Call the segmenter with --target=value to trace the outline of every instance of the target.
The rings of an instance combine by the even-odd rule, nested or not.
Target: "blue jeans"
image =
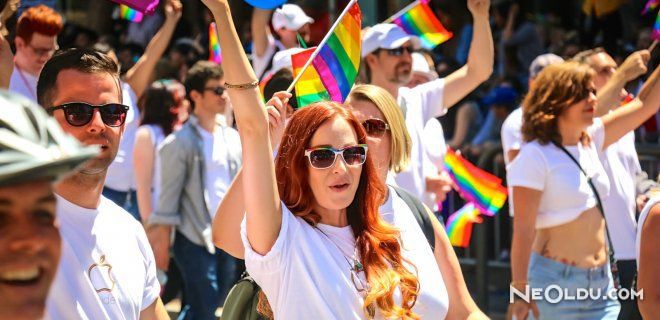
[[[605,299],[597,293],[599,289],[603,296],[613,289],[613,281],[610,271],[609,262],[602,266],[587,269],[572,266],[547,258],[532,252],[528,270],[529,287],[546,289],[553,285],[553,289],[540,292],[547,293],[550,299],[536,300],[540,315],[540,319],[559,319],[566,320],[579,319],[583,320],[598,319],[617,319],[620,308],[618,300],[609,297]],[[590,297],[580,300],[576,299],[570,300],[564,299],[555,304],[551,301],[559,296],[559,287],[567,296],[576,297],[578,293],[578,288],[590,289],[590,295],[596,297],[596,300]]]
[[[223,303],[228,291],[238,279],[242,271],[238,260],[230,256],[218,248],[215,254],[208,253],[205,246],[200,246],[193,243],[182,234],[177,231],[173,247],[174,259],[182,274],[185,302],[181,309],[178,319],[183,320],[193,319],[198,320],[216,320],[215,311]]]
[[[141,222],[141,218],[139,212],[137,200],[137,195],[135,190],[125,191],[118,191],[107,187],[103,187],[102,195],[112,201],[116,204],[121,207],[132,215],[136,220]]]

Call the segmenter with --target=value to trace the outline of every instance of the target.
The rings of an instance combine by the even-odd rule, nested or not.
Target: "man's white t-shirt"
[[[524,144],[521,130],[522,126],[523,116],[522,108],[520,107],[510,113],[503,123],[501,130],[501,140],[504,154],[505,162],[507,166],[511,161],[508,157],[508,152],[512,150],[520,150],[523,144]]]
[[[447,148],[444,138],[444,132],[441,124],[437,119],[433,118],[427,122],[423,130],[424,160],[427,163],[423,166],[424,176],[437,176],[440,170],[444,169],[444,158]],[[423,196],[420,200],[431,209],[436,210],[436,197],[435,193],[425,191]]]
[[[637,224],[636,219],[636,200],[635,175],[641,170],[634,145],[634,132],[630,132],[598,155],[609,178],[610,190],[609,196],[603,198],[603,204],[609,230],[614,248],[615,258],[619,260],[635,260],[635,240]]]
[[[278,40],[276,40],[273,36],[269,34],[268,37],[268,44],[266,50],[262,56],[257,56],[255,52],[252,58],[252,65],[255,73],[260,79],[267,70],[266,69],[270,63],[273,58],[276,51],[280,51],[286,49],[282,43]]]
[[[125,126],[116,157],[109,167],[106,175],[105,186],[114,190],[125,192],[136,189],[136,183],[134,178],[133,161],[133,150],[137,131],[140,121],[140,114],[137,103],[138,98],[132,88],[125,82],[121,82],[123,97],[123,103],[129,107],[124,126]]]
[[[60,263],[47,300],[46,319],[138,319],[141,311],[153,304],[159,296],[160,286],[156,277],[156,268],[153,254],[142,225],[124,210],[103,196],[98,209],[88,209],[80,207],[57,195],[57,212],[62,240],[62,247]]]
[[[10,78],[10,82],[8,90],[12,92],[18,93],[22,95],[37,104],[37,86],[38,78],[32,75],[26,71],[21,69],[17,66],[15,66]]]
[[[240,150],[240,139],[236,131],[231,128],[218,126],[212,134],[198,126],[197,128],[203,140],[203,147],[205,170],[205,191],[207,194],[207,206],[212,217],[214,216],[217,208],[224,197],[232,181],[228,159],[230,150]]]
[[[401,87],[398,92],[398,103],[404,113],[406,125],[412,142],[410,165],[407,169],[397,174],[395,177],[396,184],[400,187],[408,191],[420,199],[425,198],[426,183],[425,182],[425,173],[429,171],[427,167],[432,163],[424,160],[426,150],[426,146],[424,138],[424,129],[429,120],[445,114],[447,109],[443,106],[444,88],[444,79],[440,78],[420,85],[414,88]],[[441,140],[444,145],[444,137],[441,135],[435,138]]]
[[[282,203],[282,223],[280,233],[270,252],[263,256],[253,251],[246,234],[246,225],[245,218],[241,226],[241,234],[245,250],[246,268],[267,296],[276,319],[308,319],[312,316],[319,319],[365,319],[362,296],[357,293],[356,286],[361,282],[351,280],[350,261],[355,254],[355,239],[351,226],[337,227],[317,223],[318,228],[311,226],[301,218],[294,216],[286,206]],[[424,319],[443,319],[446,315],[449,305],[448,296],[440,270],[428,243],[412,213],[403,200],[395,196],[395,191],[390,188],[390,196],[386,203],[381,206],[379,211],[385,220],[395,225],[401,232],[402,256],[416,266],[420,287],[420,292],[413,311]],[[397,289],[394,294],[394,303],[401,304],[401,293]],[[364,271],[357,274],[365,285]],[[383,319],[382,314],[377,314],[376,319]],[[409,270],[416,272],[409,265]]]

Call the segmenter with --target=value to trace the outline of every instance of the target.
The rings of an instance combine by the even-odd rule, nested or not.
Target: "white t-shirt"
[[[426,167],[430,165],[431,161],[424,161],[425,153],[427,148],[424,138],[424,129],[429,120],[442,115],[446,114],[446,109],[443,104],[444,90],[444,79],[440,78],[426,83],[413,88],[400,87],[399,92],[398,102],[404,112],[405,120],[412,144],[410,164],[408,168],[395,176],[396,184],[421,199],[425,199],[425,173],[429,171]],[[441,135],[434,139],[441,140],[444,145],[444,137]]]
[[[137,131],[140,121],[140,113],[137,104],[138,98],[132,88],[126,82],[121,82],[123,97],[123,103],[129,107],[124,126],[125,126],[116,157],[109,167],[106,176],[105,186],[117,191],[125,192],[136,189],[136,184],[133,171],[133,150]]]
[[[355,239],[351,227],[340,227],[318,224],[318,229],[310,225],[301,218],[294,216],[286,206],[282,203],[282,224],[279,236],[271,250],[263,256],[253,251],[247,238],[245,219],[241,227],[241,234],[245,248],[246,268],[267,295],[276,319],[308,319],[313,316],[319,319],[364,319],[363,298],[359,295],[351,278],[349,262],[355,254]],[[392,222],[401,230],[402,255],[417,267],[420,285],[420,294],[413,310],[423,318],[444,319],[448,309],[448,295],[441,274],[429,245],[418,224],[402,199],[391,197],[380,209],[385,220]],[[401,303],[401,295],[398,289],[394,294],[395,303]],[[364,272],[359,272],[360,279],[365,283]],[[396,195],[394,190],[390,189],[390,195]],[[377,319],[382,319],[382,315],[377,314]]]
[[[10,78],[10,82],[8,90],[13,92],[18,93],[29,99],[35,103],[37,103],[37,86],[38,78],[32,75],[26,71],[21,69],[17,66],[15,66]]]
[[[637,224],[636,219],[636,199],[635,176],[639,167],[639,161],[635,167],[634,162],[637,157],[634,145],[634,133],[630,132],[618,141],[609,146],[604,152],[599,153],[600,159],[609,179],[610,189],[609,196],[602,198],[607,224],[614,248],[615,258],[619,260],[633,260],[635,256],[635,240]],[[630,154],[631,150],[634,154]]]
[[[542,145],[535,140],[522,146],[520,153],[510,164],[507,173],[508,185],[512,187],[517,186],[543,191],[540,202],[536,223],[536,229],[553,227],[573,221],[584,211],[597,206],[597,201],[589,185],[585,176],[574,162],[560,149],[551,143]],[[579,162],[588,175],[592,177],[592,181],[598,190],[601,199],[605,199],[609,194],[610,187],[607,175],[599,159],[598,150],[602,150],[604,139],[604,127],[601,120],[597,118],[589,129],[592,140],[590,144],[586,147],[579,143],[575,146],[564,146]]]
[[[424,172],[424,176],[436,176],[443,167],[444,165],[444,158],[447,148],[444,138],[444,132],[440,122],[434,118],[428,121],[423,129],[424,161],[427,162],[423,167]],[[424,197],[420,200],[430,208],[436,210],[436,197],[434,193],[424,191]]]
[[[640,214],[636,231],[636,252],[637,268],[639,271],[640,263],[639,265],[642,231],[645,222],[652,207],[660,203],[660,197],[654,197],[649,200]]]
[[[252,62],[253,68],[258,78],[261,78],[265,72],[270,62],[273,58],[275,53],[276,53],[276,49],[280,49],[278,51],[284,50],[286,49],[279,40],[276,40],[273,36],[269,34],[268,37],[268,44],[266,50],[262,56],[257,56],[256,53],[253,55]]]
[[[153,172],[152,185],[152,212],[156,212],[158,200],[160,185],[161,187],[161,164],[159,156],[158,147],[163,140],[165,139],[165,135],[162,128],[158,125],[152,124],[148,124],[139,127],[141,128],[145,128],[149,131],[152,145],[152,149],[154,154]]]
[[[59,267],[48,297],[46,319],[138,319],[140,312],[155,302],[159,295],[160,287],[156,277],[156,268],[153,254],[142,225],[124,210],[103,196],[98,209],[88,209],[80,207],[57,195],[57,212],[62,240],[62,250]]]
[[[229,155],[229,150],[240,150],[240,140],[236,131],[231,128],[217,126],[213,134],[199,127],[197,128],[203,140],[203,149],[205,165],[205,191],[207,195],[207,206],[212,217],[214,216],[217,208],[224,197],[232,181],[228,159]]]
[[[508,152],[512,150],[520,150],[524,143],[521,130],[522,126],[523,116],[522,108],[520,107],[510,113],[503,123],[501,130],[501,140],[504,154],[505,162],[507,166],[511,162],[508,158]]]

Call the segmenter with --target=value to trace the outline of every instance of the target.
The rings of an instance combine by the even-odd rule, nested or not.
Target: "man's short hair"
[[[606,53],[605,49],[602,47],[597,47],[595,48],[586,50],[579,52],[569,60],[585,64],[589,64],[589,63],[588,59],[592,56],[599,53]]]
[[[26,42],[30,42],[34,32],[48,36],[56,36],[61,32],[63,27],[62,16],[54,10],[44,5],[38,5],[25,10],[18,19],[16,30],[16,36],[21,38]]]
[[[59,73],[64,70],[71,69],[83,73],[94,74],[107,73],[117,80],[117,84],[119,85],[119,70],[118,66],[111,58],[104,54],[94,50],[85,48],[73,48],[57,52],[44,66],[40,74],[37,85],[37,95],[39,104],[45,108],[50,107],[52,102],[53,94],[56,88],[56,83]],[[120,97],[120,103],[122,98],[121,93],[121,86],[119,86]]]
[[[194,108],[194,103],[190,97],[191,91],[196,91],[203,94],[207,81],[211,79],[222,79],[224,76],[224,72],[220,65],[210,61],[197,61],[187,73],[185,82],[184,83],[187,97],[190,100]]]

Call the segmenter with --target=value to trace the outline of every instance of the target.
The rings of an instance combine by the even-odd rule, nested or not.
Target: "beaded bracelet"
[[[260,81],[256,80],[254,82],[248,83],[234,85],[234,84],[225,83],[225,88],[228,89],[236,89],[241,90],[252,89],[258,87]]]

